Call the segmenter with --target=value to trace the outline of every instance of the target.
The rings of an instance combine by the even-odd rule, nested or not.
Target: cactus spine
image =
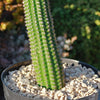
[[[61,64],[61,62],[57,52],[56,41],[54,33],[53,25],[49,7],[48,0],[23,0],[23,3],[25,15],[25,21],[28,32],[29,39],[30,43],[31,54],[32,62],[34,65],[35,70],[36,74],[37,83],[40,85],[50,89],[56,89],[54,90],[61,89],[64,85],[63,74]]]

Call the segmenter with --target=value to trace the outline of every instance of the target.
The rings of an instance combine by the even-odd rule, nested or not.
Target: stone
[[[49,91],[49,95],[52,100],[54,97],[55,92],[53,91]]]
[[[64,41],[62,41],[61,43],[60,41],[60,46],[63,47],[64,45]]]
[[[60,42],[64,39],[62,38],[64,37],[60,36],[58,38],[57,36],[57,41]]]

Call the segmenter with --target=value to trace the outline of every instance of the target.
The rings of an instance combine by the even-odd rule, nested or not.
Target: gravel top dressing
[[[31,98],[35,98],[39,99],[43,98],[47,98],[51,100],[74,100],[88,96],[98,92],[98,91],[100,87],[100,78],[94,72],[91,68],[88,68],[88,69],[84,66],[83,68],[81,65],[75,66],[67,66],[67,65],[65,62],[63,65],[65,76],[65,87],[64,87],[60,90],[50,90],[43,87],[39,87],[36,82],[34,68],[32,64],[26,66],[22,66],[18,69],[20,70],[9,71],[9,76],[8,74],[4,80],[7,85],[12,91],[24,96]]]

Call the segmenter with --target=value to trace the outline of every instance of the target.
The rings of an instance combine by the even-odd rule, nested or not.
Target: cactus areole
[[[24,11],[25,15],[25,21],[28,32],[28,35],[30,43],[31,56],[32,62],[34,66],[36,74],[36,76],[37,84],[41,86],[46,87],[48,89],[58,90],[62,88],[64,86],[64,82],[63,71],[61,63],[60,58],[57,51],[55,35],[54,33],[53,22],[51,16],[49,4],[48,0],[23,0]]]

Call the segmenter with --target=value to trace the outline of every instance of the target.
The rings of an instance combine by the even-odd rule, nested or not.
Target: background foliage
[[[55,31],[57,36],[64,36],[65,33],[68,36],[65,38],[70,39],[75,36],[77,37],[77,40],[72,44],[74,48],[69,51],[65,51],[70,53],[69,54],[67,57],[83,61],[93,65],[99,68],[100,64],[100,23],[100,1],[98,0],[50,0],[52,15],[54,19]],[[23,9],[22,4],[22,0],[4,0],[0,1],[0,38],[2,41],[2,38],[10,39],[12,35],[14,38],[15,43],[18,43],[18,36],[24,34],[26,40],[27,40],[26,29],[25,31],[24,22]],[[1,48],[5,47],[4,46],[2,42],[2,44],[0,43]],[[21,46],[25,46],[27,44],[21,43]],[[5,55],[5,56],[7,59],[10,57]],[[28,57],[24,57],[25,59]],[[20,48],[20,46],[17,47]],[[7,46],[9,46],[8,44]],[[18,55],[17,53],[16,55]]]
[[[52,12],[53,18],[54,16],[55,27],[57,35],[61,35],[65,33],[67,33],[69,38],[76,35],[77,36],[77,40],[73,45],[74,47],[72,51],[70,51],[70,56],[68,57],[72,58],[87,62],[88,63],[93,65],[99,68],[100,66],[100,1],[98,0],[51,0]]]

